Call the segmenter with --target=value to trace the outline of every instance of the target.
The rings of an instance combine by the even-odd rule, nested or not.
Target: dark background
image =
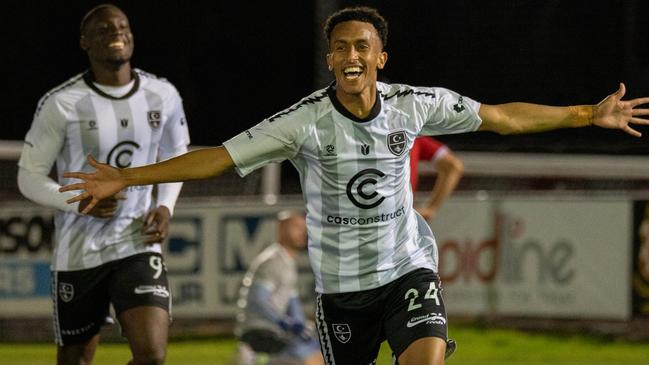
[[[523,101],[555,105],[594,104],[616,90],[620,81],[627,83],[627,98],[649,95],[649,0],[549,1],[512,0],[394,1],[328,1],[324,0],[266,1],[131,1],[115,1],[130,17],[136,45],[133,66],[164,77],[175,84],[183,97],[193,145],[218,145],[233,135],[298,101],[327,82],[320,76],[325,66],[319,55],[322,23],[318,20],[317,9],[363,4],[377,7],[390,23],[387,69],[381,74],[392,82],[447,87],[484,103]],[[0,108],[3,126],[0,139],[22,139],[29,127],[37,101],[45,92],[87,68],[86,56],[78,47],[78,28],[80,19],[97,1],[15,1],[4,4],[1,32],[4,88]],[[646,137],[637,140],[620,132],[589,127],[523,136],[505,137],[482,132],[440,138],[456,150],[556,152],[565,153],[649,154],[649,127],[639,127]]]

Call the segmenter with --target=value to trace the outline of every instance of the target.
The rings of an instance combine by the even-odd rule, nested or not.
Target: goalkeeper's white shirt
[[[49,92],[40,100],[19,161],[19,185],[26,196],[38,203],[59,209],[55,215],[55,245],[51,269],[58,271],[67,271],[85,269],[143,252],[161,252],[159,244],[145,245],[143,231],[145,215],[155,207],[165,204],[172,212],[182,183],[158,185],[157,198],[153,194],[153,186],[136,186],[125,189],[126,200],[120,201],[116,215],[110,219],[101,219],[78,214],[75,207],[67,207],[62,201],[77,194],[64,195],[56,191],[58,187],[79,181],[61,177],[64,171],[92,171],[85,158],[90,153],[99,161],[120,167],[145,165],[186,152],[190,140],[181,99],[175,87],[165,80],[135,69],[133,81],[125,87],[111,89],[94,83],[87,73],[79,74]],[[47,177],[56,160],[58,183]],[[41,190],[32,188],[35,183],[29,179],[36,180]]]
[[[360,121],[337,101],[333,85],[317,92],[224,143],[236,166],[238,173],[243,176],[272,161],[290,160],[299,172],[304,199],[306,204],[310,262],[316,278],[316,290],[321,293],[336,293],[366,290],[384,285],[417,268],[427,268],[437,271],[437,249],[434,237],[426,222],[415,212],[409,178],[409,151],[417,135],[435,135],[475,131],[480,127],[479,103],[447,89],[414,87],[406,85],[377,83],[377,101],[369,116]]]

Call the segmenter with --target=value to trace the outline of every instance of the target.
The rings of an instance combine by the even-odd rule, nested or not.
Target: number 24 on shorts
[[[422,307],[422,304],[416,302],[419,297],[419,291],[414,288],[410,288],[405,295],[405,299],[410,301],[407,311],[411,311]],[[429,299],[435,300],[436,303],[439,307],[440,301],[438,295],[440,289],[436,287],[435,282],[430,282],[430,285],[424,296],[424,300]]]

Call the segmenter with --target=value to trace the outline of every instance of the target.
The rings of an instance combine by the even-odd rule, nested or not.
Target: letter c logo
[[[364,209],[371,209],[381,204],[385,198],[376,191],[376,186],[379,178],[383,178],[385,174],[379,170],[371,168],[360,171],[352,177],[347,185],[346,192],[348,197],[353,204],[358,207]]]

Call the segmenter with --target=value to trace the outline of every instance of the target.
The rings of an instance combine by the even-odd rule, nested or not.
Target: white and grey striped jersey
[[[77,181],[61,177],[67,171],[93,171],[86,161],[86,156],[91,153],[98,161],[119,167],[138,166],[148,164],[186,152],[190,140],[181,99],[175,87],[167,81],[136,69],[133,74],[133,86],[123,96],[113,96],[92,81],[88,72],[77,75],[49,92],[40,100],[31,127],[26,136],[19,166],[30,173],[47,177],[55,161],[57,168],[58,184],[66,185]],[[145,215],[157,205],[168,205],[172,211],[180,189],[180,184],[159,184],[157,198],[153,194],[153,186],[140,186],[130,187],[125,191],[126,199],[120,202],[115,216],[110,219],[101,219],[67,210],[57,210],[55,217],[55,247],[52,262],[52,270],[67,271],[85,269],[142,252],[160,252],[160,245],[144,245],[143,227]]]
[[[316,280],[316,290],[321,293],[335,293],[365,290],[384,285],[417,268],[437,269],[437,249],[434,237],[427,224],[413,209],[413,199],[409,179],[409,151],[417,135],[435,135],[475,131],[480,126],[479,103],[447,89],[414,87],[405,85],[377,83],[377,101],[369,116],[362,121],[349,112],[336,100],[334,86],[315,92],[289,108],[265,120],[224,143],[234,162],[238,173],[243,176],[272,161],[289,160],[299,172],[307,213],[309,256]]]

